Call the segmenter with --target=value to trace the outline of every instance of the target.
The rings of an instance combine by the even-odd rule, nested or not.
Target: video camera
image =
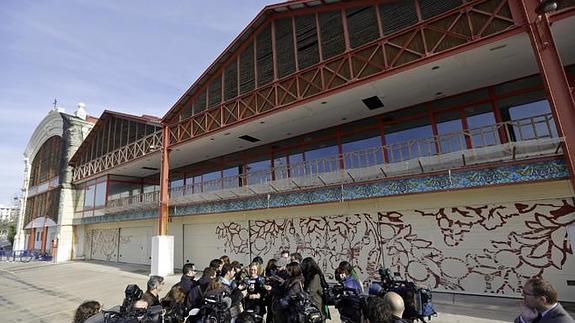
[[[395,273],[392,277],[391,270],[384,268],[380,268],[378,272],[380,276],[381,281],[372,283],[369,288],[368,295],[382,296],[389,292],[394,292],[398,294],[404,299],[405,309],[403,316],[404,319],[425,321],[425,319],[437,314],[434,309],[432,302],[432,295],[430,289],[418,287],[412,282],[406,280],[402,280],[398,273]]]
[[[202,308],[203,319],[202,322],[208,322],[219,323],[230,322],[231,318],[229,309],[230,309],[232,303],[231,299],[227,293],[217,293],[219,294],[209,295],[204,298],[204,305]]]

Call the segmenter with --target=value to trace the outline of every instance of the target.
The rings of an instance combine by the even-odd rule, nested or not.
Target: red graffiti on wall
[[[256,255],[269,258],[276,256],[280,250],[287,249],[314,257],[326,272],[332,272],[341,260],[348,260],[354,264],[363,277],[377,279],[377,271],[382,265],[391,269],[405,278],[431,287],[449,290],[504,294],[520,292],[520,287],[524,280],[535,275],[541,275],[548,268],[562,269],[568,258],[573,254],[566,228],[575,222],[575,206],[566,200],[549,203],[469,206],[431,210],[398,211],[315,217],[249,221],[249,239],[246,228],[237,223],[221,223],[216,230],[218,237],[224,240],[225,249],[236,253]],[[476,248],[477,241],[483,241],[480,248]],[[468,290],[472,284],[476,290]]]

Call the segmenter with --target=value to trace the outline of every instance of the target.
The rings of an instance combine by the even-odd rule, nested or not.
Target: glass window
[[[95,197],[94,206],[97,207],[104,206],[106,203],[106,182],[105,181],[98,183],[95,187],[96,192],[95,193]]]
[[[374,131],[367,133],[362,133],[342,137],[342,149],[345,169],[365,167],[383,163],[382,146],[381,137],[378,129],[374,129]]]
[[[282,156],[284,157],[279,157],[274,159],[274,170],[275,178],[276,180],[286,178],[289,176],[288,169],[287,156]]]
[[[239,167],[234,167],[223,170],[223,187],[224,189],[233,188],[240,186]]]
[[[433,141],[433,131],[431,126],[425,118],[399,124],[386,126],[384,129],[388,159],[390,163],[408,160],[416,157],[427,156],[435,154],[435,144]]]
[[[118,182],[114,181],[110,181],[108,189],[108,201],[111,200],[133,196],[140,194],[141,187],[141,183]]]
[[[187,181],[188,185],[192,184],[193,186],[193,193],[198,193],[202,192],[202,176],[200,175],[196,176],[195,176]]]
[[[203,185],[203,192],[205,192],[217,190],[222,189],[222,183],[221,178],[222,174],[221,171],[216,171],[208,173],[202,175]]]
[[[333,143],[325,143],[326,146],[307,151],[304,154],[306,162],[306,168],[307,174],[316,174],[325,172],[336,171],[339,167],[339,161],[337,157],[339,153],[337,145],[329,145]]]
[[[499,144],[500,142],[499,135],[494,114],[490,104],[484,104],[475,106],[464,108],[467,119],[468,131],[471,135],[472,147],[475,148]]]
[[[290,177],[295,177],[304,176],[306,173],[304,160],[303,153],[294,153],[290,153],[288,157],[289,165],[289,173]]]
[[[184,194],[184,179],[176,179],[178,180],[174,180],[170,181],[170,196],[172,197],[176,197],[183,196]]]
[[[75,209],[76,211],[80,211],[83,210],[84,206],[85,192],[85,187],[81,186],[75,190],[75,196],[74,194],[75,201],[74,199],[75,205]],[[32,208],[27,208],[30,209]]]
[[[512,121],[513,135],[513,139],[517,141],[544,138],[554,138],[558,137],[556,126],[550,110],[549,102],[546,100],[535,102],[533,102],[522,105],[509,108],[509,116]]]
[[[450,112],[435,114],[436,125],[437,123],[438,138],[440,153],[447,153],[455,151],[465,150],[467,148],[464,135],[463,134],[463,127],[459,111],[452,111]]]
[[[159,185],[151,184],[144,184],[143,189],[143,193],[148,193],[152,192],[159,191],[160,186]]]
[[[85,190],[84,209],[90,209],[94,207],[94,195],[95,185],[88,185]]]
[[[264,183],[271,180],[271,171],[270,173],[271,165],[271,160],[263,160],[246,165],[247,180],[247,184],[250,185]]]

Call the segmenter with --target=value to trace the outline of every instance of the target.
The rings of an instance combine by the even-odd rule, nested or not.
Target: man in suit
[[[572,323],[574,322],[573,318],[569,315],[557,301],[557,292],[553,286],[548,282],[539,277],[535,277],[528,280],[523,287],[523,296],[522,313],[515,319],[515,323]]]

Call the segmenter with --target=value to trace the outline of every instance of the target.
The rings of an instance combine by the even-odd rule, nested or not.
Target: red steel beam
[[[158,221],[158,235],[167,235],[168,219],[169,213],[168,205],[169,197],[168,193],[169,185],[169,155],[170,149],[168,148],[169,140],[169,127],[166,125],[164,125],[162,131],[163,138],[162,145],[161,171],[160,176],[160,207]]]
[[[561,60],[560,56],[553,37],[549,18],[549,14],[538,15],[535,10],[540,1],[532,0],[514,0],[510,2],[521,14],[528,33],[530,38],[535,58],[537,62],[554,118],[559,136],[564,137],[563,150],[566,162],[569,170],[572,187],[575,189],[575,102]]]

